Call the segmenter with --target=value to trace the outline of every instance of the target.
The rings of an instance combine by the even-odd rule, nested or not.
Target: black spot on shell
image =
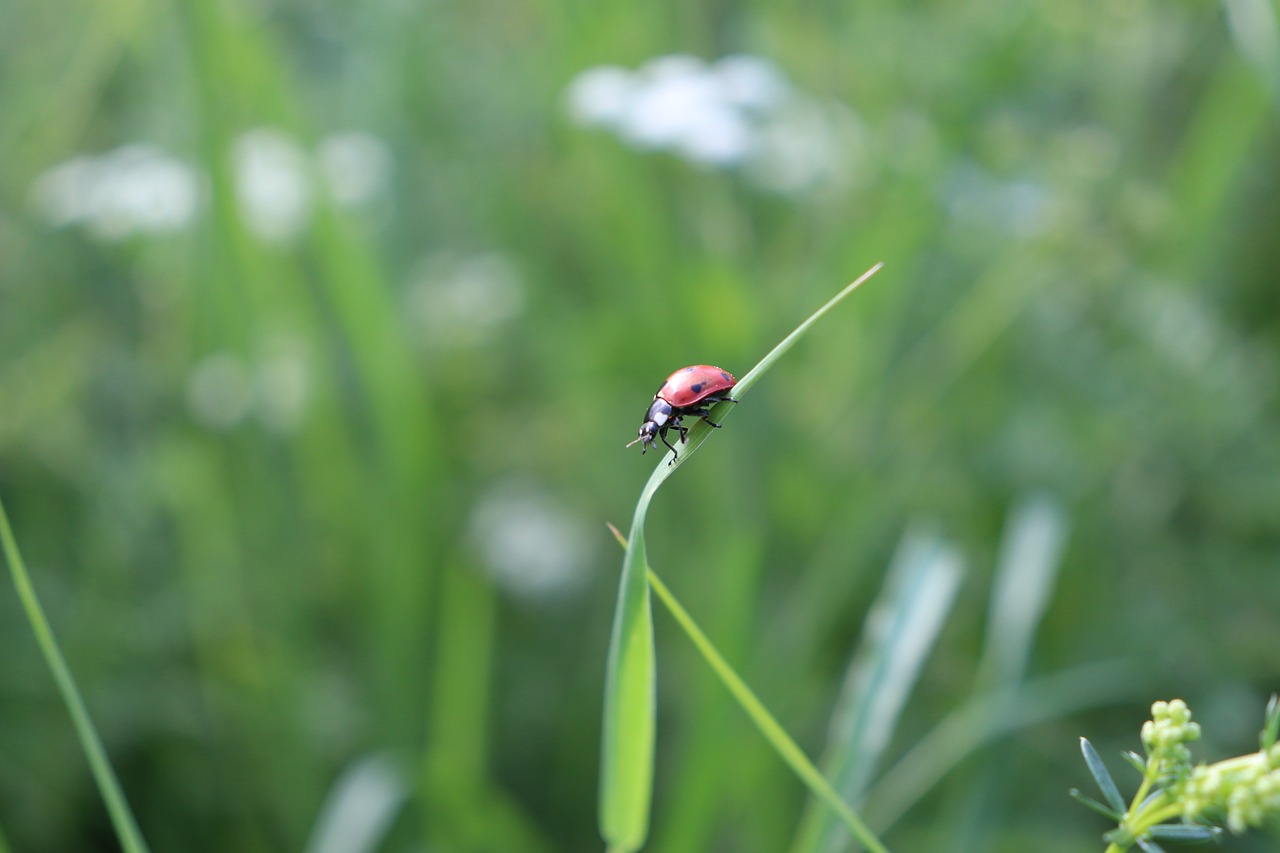
[[[704,386],[703,383],[696,383],[689,388],[694,394],[700,393]]]

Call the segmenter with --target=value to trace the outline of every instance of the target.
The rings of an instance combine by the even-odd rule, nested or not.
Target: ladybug
[[[679,369],[670,375],[659,389],[646,413],[637,438],[628,444],[627,448],[641,441],[643,454],[649,446],[655,446],[658,438],[673,452],[673,459],[667,464],[673,464],[679,455],[666,436],[668,429],[674,428],[679,432],[681,443],[685,442],[688,430],[682,423],[683,416],[699,417],[713,428],[719,428],[720,424],[712,422],[709,418],[709,406],[722,402],[737,403],[726,393],[735,386],[736,380],[731,374],[718,367],[707,365],[694,365]]]

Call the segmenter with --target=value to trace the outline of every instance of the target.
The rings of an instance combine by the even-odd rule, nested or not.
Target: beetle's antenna
[[[638,436],[637,438],[628,443],[625,447],[628,448],[632,446],[636,443],[642,439]]]

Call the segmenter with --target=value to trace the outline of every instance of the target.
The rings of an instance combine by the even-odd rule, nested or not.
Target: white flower
[[[519,315],[524,305],[524,285],[515,266],[501,254],[483,253],[470,256],[437,255],[429,258],[421,264],[406,298],[407,315],[420,340],[429,347],[450,347],[476,345],[490,339],[500,327]]]
[[[242,423],[249,410],[252,397],[251,373],[242,358],[230,352],[222,351],[207,356],[197,363],[191,372],[187,384],[187,405],[195,420],[204,426],[215,429],[228,429]]]
[[[526,484],[509,483],[499,487],[482,499],[473,511],[470,523],[471,538],[495,582],[509,592],[524,598],[545,598],[559,596],[576,588],[586,578],[586,570],[591,554],[591,538],[582,520],[566,511],[562,502]]]
[[[285,242],[297,236],[307,224],[310,214],[312,193],[308,173],[310,164],[302,147],[277,129],[259,128],[244,133],[234,142],[233,157],[236,190],[242,217],[249,230],[265,242]]]
[[[34,204],[41,214],[54,226],[83,225],[101,240],[116,241],[135,235],[172,233],[184,229],[193,221],[199,203],[201,179],[195,169],[153,146],[134,143],[99,156],[79,156],[52,168],[38,178],[32,190]]]
[[[584,126],[594,126],[617,129],[626,113],[635,85],[632,73],[618,66],[598,66],[579,74],[570,84],[567,95],[569,110],[573,119]]]
[[[351,206],[367,202],[384,190],[390,178],[392,158],[385,143],[374,135],[361,131],[346,131],[325,137],[317,147],[317,161],[335,199],[340,204]]]
[[[781,193],[799,193],[821,186],[844,186],[850,178],[850,161],[863,156],[861,125],[851,113],[808,97],[793,97],[772,113],[761,128],[756,151],[749,165],[749,175],[762,188]]]
[[[190,372],[187,383],[187,403],[193,419],[209,429],[226,430],[239,426],[252,417],[270,429],[280,432],[292,430],[301,421],[310,391],[310,365],[304,350],[296,341],[280,338],[270,342],[262,358],[253,363],[230,351],[219,351],[202,358]]]
[[[634,148],[671,152],[694,164],[719,169],[743,169],[745,175],[763,189],[796,194],[820,185],[843,186],[851,153],[859,153],[860,129],[847,110],[835,108],[794,90],[772,62],[747,54],[725,57],[710,65],[692,56],[674,55],[655,58],[632,72],[612,65],[589,69],[576,76],[568,88],[569,115],[580,124],[610,130]]]
[[[790,86],[774,64],[760,57],[748,55],[733,55],[720,59],[713,67],[712,72],[720,82],[724,99],[733,106],[752,111],[765,112],[777,107],[790,97]]]

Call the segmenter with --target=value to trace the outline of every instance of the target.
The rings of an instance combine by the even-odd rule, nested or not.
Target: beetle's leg
[[[720,428],[720,424],[714,422],[709,419],[710,409],[704,406],[701,406],[687,411],[686,414],[690,416],[700,417],[707,424],[714,428]]]
[[[699,415],[707,424],[714,428],[720,428],[721,424],[711,421],[709,417],[710,410],[707,404],[690,413]],[[728,397],[712,397],[703,402],[712,405],[724,402],[736,404],[738,401]]]
[[[669,423],[660,428],[659,432],[659,436],[664,444],[672,451],[673,457],[669,464],[673,464],[678,457],[678,452],[674,446],[667,440],[667,430],[672,424]],[[678,428],[683,428],[678,425],[677,423]]]

